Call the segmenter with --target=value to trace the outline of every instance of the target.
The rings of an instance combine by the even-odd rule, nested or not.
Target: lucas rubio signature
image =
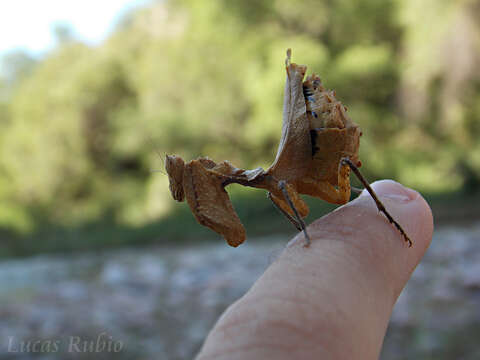
[[[79,336],[69,336],[65,339],[51,339],[23,340],[19,341],[13,336],[8,336],[8,353],[55,353],[62,350],[71,353],[91,353],[108,352],[117,353],[123,350],[124,346],[123,342],[118,340],[113,340],[112,336],[108,335],[105,331],[98,335],[96,339],[90,340],[83,339]]]

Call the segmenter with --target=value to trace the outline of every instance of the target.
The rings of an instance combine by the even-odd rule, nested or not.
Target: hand
[[[428,247],[432,237],[433,225],[431,210],[421,195],[395,182],[383,180],[371,185],[390,213],[403,227],[414,243],[409,249],[398,232],[377,209],[371,197],[364,190],[358,198],[315,222],[307,229],[313,241],[309,248],[304,248],[303,234],[299,233],[288,245],[277,261],[271,265],[246,294],[227,309],[209,335],[197,359],[297,359],[378,359],[392,309],[401,291]]]

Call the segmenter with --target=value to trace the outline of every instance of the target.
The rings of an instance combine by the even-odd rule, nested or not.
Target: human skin
[[[247,359],[378,359],[393,307],[400,293],[430,244],[433,231],[433,220],[430,207],[419,193],[390,180],[374,182],[372,187],[393,217],[400,223],[413,242],[413,248],[408,248],[399,233],[377,209],[373,200],[365,191],[356,199],[311,224],[307,229],[313,243],[305,249],[303,236],[300,232],[287,246],[280,256],[265,272],[245,295],[228,308],[211,331],[196,360]]]

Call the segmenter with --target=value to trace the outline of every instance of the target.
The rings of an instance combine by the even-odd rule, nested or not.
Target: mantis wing
[[[287,76],[286,80],[284,101],[282,134],[275,160],[267,172],[275,177],[276,179],[289,181],[302,176],[308,169],[312,157],[311,152],[311,141],[309,133],[310,125],[307,116],[305,98],[303,92],[303,80],[306,70],[306,66],[302,65],[298,65],[290,62],[291,53],[290,48],[287,52],[286,67]]]

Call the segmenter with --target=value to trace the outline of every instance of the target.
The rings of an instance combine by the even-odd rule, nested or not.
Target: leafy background
[[[421,191],[431,198],[442,194],[450,199],[477,192],[480,184],[480,71],[478,67],[480,39],[480,5],[474,1],[437,1],[429,0],[305,1],[298,3],[285,0],[237,1],[221,0],[209,1],[184,0],[156,2],[123,18],[109,38],[94,48],[77,41],[68,28],[57,28],[57,47],[39,59],[19,50],[3,57],[4,72],[0,82],[0,226],[8,240],[2,246],[2,254],[17,255],[39,251],[83,247],[74,239],[81,234],[99,235],[93,243],[99,245],[151,240],[158,234],[168,233],[168,218],[188,230],[194,225],[184,209],[169,198],[166,174],[150,170],[163,168],[162,158],[165,153],[176,153],[188,159],[207,155],[216,160],[228,159],[238,166],[246,168],[269,165],[274,157],[280,134],[285,48],[293,47],[293,60],[320,74],[328,88],[333,88],[349,110],[349,114],[363,129],[361,152],[365,172],[370,179],[391,178]],[[265,212],[268,204],[260,199],[261,206],[248,206],[262,194],[251,195],[234,187],[232,191],[240,213]]]

